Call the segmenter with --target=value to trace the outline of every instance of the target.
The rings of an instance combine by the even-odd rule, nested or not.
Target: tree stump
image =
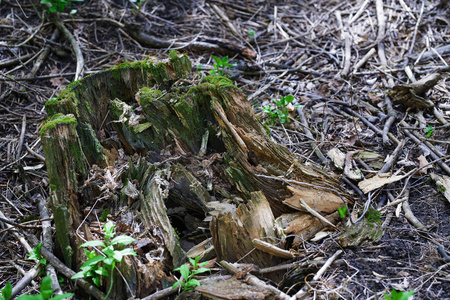
[[[85,258],[78,246],[95,235],[96,213],[109,212],[108,218],[115,220],[117,231],[128,232],[138,238],[134,246],[139,256],[127,258],[119,267],[130,285],[117,284],[111,298],[123,299],[125,294],[144,297],[159,286],[164,273],[184,263],[186,254],[180,243],[179,234],[187,235],[201,228],[211,228],[212,239],[218,258],[233,262],[239,260],[265,266],[276,264],[277,260],[258,250],[246,256],[253,248],[251,239],[260,238],[272,243],[283,234],[274,229],[275,218],[303,209],[291,203],[303,200],[313,209],[318,200],[332,203],[325,215],[352,199],[332,176],[302,164],[285,148],[272,142],[242,92],[225,77],[204,77],[199,84],[184,79],[191,71],[191,64],[187,57],[171,52],[169,61],[156,63],[149,59],[139,62],[127,63],[85,78],[71,84],[57,98],[46,103],[49,119],[40,129],[50,184],[52,205],[56,228],[58,246],[68,266],[79,267]],[[216,212],[220,201],[236,208],[226,212]],[[161,271],[150,276],[147,271],[156,269]],[[210,212],[213,216],[209,225],[206,220]]]

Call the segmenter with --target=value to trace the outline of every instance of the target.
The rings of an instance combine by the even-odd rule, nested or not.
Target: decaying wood
[[[256,239],[273,244],[284,236],[283,228],[274,229],[275,218],[294,209],[305,210],[324,222],[312,219],[302,230],[297,226],[294,234],[309,236],[323,228],[324,224],[332,226],[336,219],[335,209],[353,200],[335,179],[325,173],[302,164],[285,148],[271,141],[243,94],[225,77],[205,77],[197,86],[182,78],[192,70],[187,57],[172,53],[170,61],[158,64],[149,60],[125,64],[88,77],[72,84],[55,100],[47,102],[46,107],[51,119],[40,130],[50,181],[52,206],[55,214],[58,243],[67,265],[79,266],[84,258],[78,247],[84,240],[91,239],[95,231],[92,212],[111,208],[123,211],[114,217],[119,230],[132,234],[133,221],[142,224],[143,228],[136,245],[139,255],[146,258],[145,263],[134,257],[127,257],[118,267],[128,284],[117,278],[111,296],[115,298],[125,294],[143,297],[155,289],[164,268],[174,268],[184,263],[186,255],[175,230],[196,231],[199,227],[207,228],[209,224],[216,256],[221,260],[249,262],[264,268],[278,263],[280,259],[255,248],[252,241]],[[213,200],[228,201],[227,208],[222,212]],[[207,217],[211,209],[215,209],[212,219]],[[86,210],[87,205],[98,206]],[[143,276],[150,272],[155,276]],[[151,247],[160,247],[156,252]],[[145,286],[138,285],[144,280]]]
[[[437,83],[442,77],[439,73],[434,73],[425,77],[420,80],[408,85],[397,85],[392,88],[393,89],[388,91],[388,95],[392,98],[395,103],[400,103],[406,106],[416,108],[429,108],[434,106],[434,104],[431,100],[424,98],[425,93],[430,89],[437,84]]]

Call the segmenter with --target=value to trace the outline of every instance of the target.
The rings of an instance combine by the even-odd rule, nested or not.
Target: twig
[[[329,161],[327,159],[323,154],[319,148],[317,144],[317,142],[309,129],[308,123],[306,118],[303,112],[303,107],[297,107],[297,112],[300,118],[300,120],[303,125],[303,130],[306,136],[312,140],[310,143],[311,147],[323,164],[328,165]]]
[[[341,75],[343,76],[341,77],[346,77],[348,74],[350,70],[351,60],[351,37],[349,33],[344,31],[343,36],[345,42],[345,46],[344,57],[345,57],[344,62],[344,66]]]
[[[330,257],[327,261],[320,269],[313,278],[313,281],[317,281],[325,272],[333,262],[343,251],[341,250],[337,250],[334,255]],[[307,285],[305,285],[302,289],[295,294],[293,298],[296,299],[300,299],[304,298],[307,294]]]
[[[393,164],[397,159],[401,151],[405,145],[407,141],[407,139],[403,139],[397,146],[391,155],[390,155],[385,164],[379,171],[378,174],[387,173]]]
[[[43,265],[38,262],[37,263],[32,269],[31,269],[17,282],[13,288],[10,299],[12,299],[18,294],[26,287],[30,284],[31,281],[39,275],[40,269],[41,269]]]
[[[24,113],[22,120],[22,125],[21,132],[19,140],[19,142],[16,155],[16,160],[19,159],[22,152],[23,145],[25,136],[26,128],[26,116]]]
[[[54,17],[53,21],[56,26],[66,37],[69,41],[75,54],[77,62],[76,66],[75,79],[76,80],[78,80],[81,76],[82,78],[84,65],[85,64],[84,59],[81,48],[70,31],[67,28],[61,20],[60,21],[59,15],[53,13]]]
[[[211,4],[211,6],[214,11],[219,17],[228,27],[233,35],[237,37],[240,37],[240,35],[237,30],[233,23],[230,20],[226,14],[219,8],[214,4]]]
[[[360,67],[364,65],[369,59],[371,57],[375,54],[376,51],[375,48],[371,48],[363,57],[354,67],[352,73],[354,75]]]
[[[51,222],[49,221],[42,221],[42,245],[49,249],[53,249],[52,237]],[[53,265],[49,264],[46,267],[47,275],[49,275],[51,279],[51,283],[52,289],[55,294],[63,294],[63,293],[59,284],[57,276],[56,271]],[[43,198],[41,194],[37,194],[36,201],[38,201],[38,208],[42,219],[49,219],[49,214],[44,197]]]
[[[263,252],[268,253],[274,256],[283,258],[288,259],[292,259],[296,257],[292,253],[288,251],[275,246],[267,242],[259,240],[260,239],[253,239],[252,242],[254,247]]]
[[[413,37],[408,53],[410,56],[412,52],[414,47],[417,34],[418,29],[421,21],[424,9],[424,2],[422,2],[422,4],[419,17],[416,23],[415,29],[414,30]],[[401,4],[403,2],[404,4],[403,0],[401,0]],[[406,7],[406,4],[405,5]],[[412,16],[412,13],[411,14]],[[415,20],[415,17],[414,18]]]
[[[409,199],[409,185],[407,185],[404,195],[404,199],[405,199],[402,204],[402,207],[405,213],[405,218],[415,227],[420,230],[426,230],[426,228],[414,215],[410,207],[408,199]]]

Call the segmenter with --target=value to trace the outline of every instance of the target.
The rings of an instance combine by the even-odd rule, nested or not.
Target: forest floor
[[[297,0],[244,1],[146,0],[137,7],[133,1],[113,0],[74,2],[75,14],[70,16],[68,8],[59,16],[80,49],[84,62],[77,71],[77,59],[68,38],[55,27],[55,22],[37,1],[0,0],[0,204],[2,213],[16,224],[38,215],[35,200],[36,195],[48,196],[48,182],[38,130],[47,115],[43,103],[54,97],[79,75],[86,76],[125,62],[140,60],[150,56],[166,60],[172,48],[187,54],[192,61],[195,80],[208,75],[215,62],[212,56],[221,57],[228,56],[228,63],[237,64],[229,69],[228,75],[247,96],[259,118],[267,121],[272,138],[298,156],[302,162],[314,164],[341,177],[342,183],[358,199],[350,211],[361,212],[370,205],[379,211],[385,230],[381,239],[342,249],[337,240],[338,231],[327,231],[322,239],[302,242],[296,250],[301,254],[298,263],[310,260],[326,260],[340,249],[345,251],[308,289],[310,297],[320,299],[380,299],[393,288],[400,291],[415,291],[414,299],[450,299],[450,260],[444,260],[437,250],[439,245],[450,254],[450,204],[430,177],[431,173],[449,176],[450,102],[448,67],[450,55],[450,10],[448,1],[380,0],[319,1]],[[3,228],[0,232],[0,288],[9,280],[13,285],[34,264],[26,259],[26,249]],[[442,78],[425,94],[419,104],[401,103],[387,96],[387,91],[397,85],[407,85],[437,71]],[[282,282],[271,282],[280,290],[291,295],[317,272],[318,267],[311,266],[301,270],[291,267]],[[357,187],[360,180],[373,178],[397,148],[398,155],[387,171],[404,177],[364,193]],[[275,101],[292,94],[295,100],[289,105],[289,119],[281,125]],[[327,155],[331,149],[351,162],[343,169]],[[134,24],[143,33],[155,38],[146,40],[134,35],[136,28],[125,24]],[[355,155],[363,152],[373,154],[369,160]],[[273,123],[262,107],[274,114]],[[39,227],[25,230],[38,234]],[[217,47],[201,47],[201,42]],[[42,52],[48,52],[44,60],[40,60]],[[416,219],[406,217],[410,212]]]

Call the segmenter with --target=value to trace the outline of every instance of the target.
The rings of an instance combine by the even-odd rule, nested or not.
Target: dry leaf
[[[425,156],[421,155],[417,158],[419,162],[419,166],[421,169],[416,173],[421,174],[427,174],[427,170],[429,169],[433,169],[433,166],[431,165],[426,166],[429,162],[427,160]],[[425,166],[427,167],[424,167]]]
[[[377,174],[377,175],[369,179],[364,180],[358,183],[359,188],[366,194],[369,192],[374,190],[387,184],[395,182],[400,180],[404,178],[409,175],[396,175],[388,177],[384,177],[383,174]]]
[[[55,78],[51,78],[50,81],[51,82],[53,87],[59,87],[64,85],[64,81],[65,82],[63,77],[53,77]],[[50,75],[58,74],[59,72],[59,71],[56,65],[52,70],[51,69]]]

